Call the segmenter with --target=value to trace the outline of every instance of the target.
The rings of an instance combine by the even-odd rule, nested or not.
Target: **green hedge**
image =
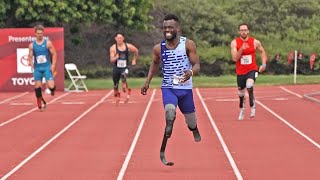
[[[235,63],[231,59],[230,51],[228,47],[221,47],[201,48],[201,46],[198,50],[198,54],[200,58],[201,68],[200,75],[211,76],[231,75],[235,74]],[[287,61],[287,57],[283,56],[277,60],[273,57],[269,57],[266,73],[269,74],[279,75],[292,74],[294,70],[294,61],[289,65]],[[80,68],[80,73],[87,75],[88,78],[104,78],[112,76],[112,65],[106,65],[104,66],[100,65],[89,65]],[[137,65],[130,67],[130,71],[129,75],[132,77],[146,77],[149,69],[150,64],[152,60],[151,56],[140,56]],[[310,69],[309,60],[309,55],[305,54],[301,60],[298,60],[297,74],[310,75],[320,74],[320,65],[317,61],[314,65],[314,69]],[[261,64],[259,55],[257,55],[257,65]],[[161,69],[159,69],[158,75],[161,76]]]

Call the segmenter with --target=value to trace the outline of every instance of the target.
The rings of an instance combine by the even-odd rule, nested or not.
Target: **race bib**
[[[36,57],[36,60],[38,64],[46,63],[47,61],[46,56],[44,55],[40,55]]]
[[[175,75],[174,74],[173,79],[172,81],[174,82],[172,83],[176,85],[181,83],[182,81],[182,77],[180,76]]]
[[[252,63],[252,56],[250,55],[243,55],[240,60],[240,63],[243,65],[247,65]]]
[[[126,65],[127,61],[125,60],[118,60],[117,63],[117,67],[122,68],[126,67]]]

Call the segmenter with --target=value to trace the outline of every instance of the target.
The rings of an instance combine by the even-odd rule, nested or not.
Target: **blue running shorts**
[[[195,112],[195,108],[194,104],[193,95],[192,89],[176,89],[166,88],[162,88],[162,98],[164,107],[168,104],[173,104],[176,108],[178,104],[178,106],[180,110],[183,114],[186,114]]]
[[[37,81],[42,81],[43,77],[45,77],[46,81],[53,80],[54,80],[53,75],[50,69],[51,68],[44,68],[40,67],[42,68],[35,68],[34,71],[34,80]]]

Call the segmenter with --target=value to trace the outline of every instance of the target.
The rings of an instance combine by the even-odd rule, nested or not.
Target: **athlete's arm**
[[[187,39],[186,44],[186,51],[189,58],[189,60],[192,66],[192,69],[190,70],[185,70],[183,75],[182,78],[182,83],[186,82],[192,76],[196,74],[200,71],[200,63],[199,56],[197,54],[196,48],[196,44],[191,40]]]
[[[49,40],[48,39],[47,46],[47,47],[51,55],[52,60],[51,71],[54,72],[56,68],[57,54],[55,49],[51,41]]]
[[[33,55],[33,43],[30,43],[29,46],[29,51],[28,62],[32,69],[34,68]]]
[[[200,70],[200,63],[199,56],[197,54],[196,48],[196,44],[191,40],[187,39],[186,44],[187,55],[188,55],[190,62],[192,65],[192,74],[190,75],[194,75],[197,74]]]
[[[263,47],[260,41],[255,39],[254,42],[254,44],[256,48],[260,53],[261,59],[262,60],[262,64],[259,69],[259,72],[261,72],[265,71],[266,67],[267,58],[268,58],[264,48]]]
[[[109,50],[110,54],[110,62],[113,63],[119,58],[119,54],[117,53],[116,52],[116,48],[115,44],[111,46]]]
[[[149,70],[147,78],[145,83],[141,89],[141,94],[146,95],[146,92],[149,87],[149,85],[154,75],[158,72],[161,60],[160,59],[160,50],[161,52],[160,44],[158,44],[154,46],[153,51],[153,55],[151,64]]]
[[[132,65],[135,65],[139,55],[139,52],[137,48],[133,45],[128,43],[127,45],[129,50],[129,51],[133,53]]]

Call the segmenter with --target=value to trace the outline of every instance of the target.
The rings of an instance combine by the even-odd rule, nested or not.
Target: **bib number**
[[[36,60],[38,64],[42,64],[47,62],[46,56],[44,55],[40,55],[36,57]]]
[[[126,60],[118,60],[117,63],[117,67],[122,68],[126,67],[126,62],[127,64]]]
[[[252,63],[252,56],[250,55],[246,55],[242,56],[240,60],[242,65],[247,65]]]

